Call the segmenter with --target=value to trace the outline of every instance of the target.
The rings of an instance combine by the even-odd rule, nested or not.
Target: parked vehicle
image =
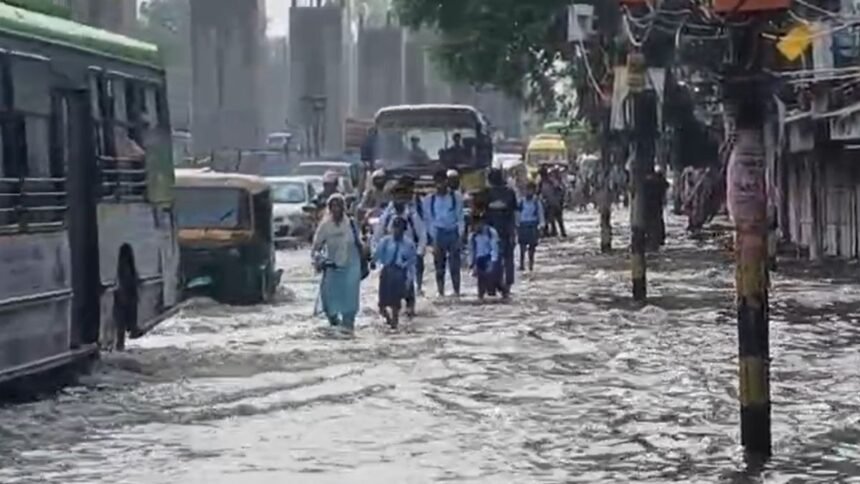
[[[0,2],[0,70],[4,100],[2,104],[3,146],[0,170],[0,384],[82,362],[102,349],[123,349],[127,335],[140,337],[169,315],[178,302],[179,252],[176,242],[173,209],[174,171],[164,69],[156,46],[66,20]]]
[[[294,166],[287,153],[281,150],[261,149],[223,149],[212,152],[205,163],[198,164],[194,168],[209,168],[217,172],[236,173],[266,177],[287,176],[293,171]]]
[[[268,149],[273,150],[281,151],[288,154],[290,150],[290,144],[293,137],[291,133],[285,132],[275,132],[269,134],[267,137],[266,145]]]
[[[330,171],[335,171],[340,176],[341,190],[344,195],[355,195],[364,187],[366,175],[363,165],[359,162],[329,161],[307,161],[301,163],[291,174],[298,176],[317,176],[321,177],[326,173]]]
[[[282,271],[276,270],[272,215],[272,190],[265,180],[257,176],[222,173],[200,170],[177,170],[176,187],[176,206],[183,283],[185,295],[206,295],[220,302],[243,305],[266,302],[270,300],[280,282]]]
[[[317,191],[312,180],[306,177],[294,176],[296,177],[274,177],[265,179],[272,187],[273,208],[275,243],[277,248],[312,238],[314,233],[317,207],[314,203]]]

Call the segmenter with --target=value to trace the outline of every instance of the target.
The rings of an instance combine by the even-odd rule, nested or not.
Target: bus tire
[[[120,252],[117,268],[117,288],[114,294],[114,305],[113,309],[114,321],[113,333],[114,349],[118,351],[124,351],[126,338],[129,332],[136,332],[138,320],[138,299],[137,274],[130,248],[124,246]]]

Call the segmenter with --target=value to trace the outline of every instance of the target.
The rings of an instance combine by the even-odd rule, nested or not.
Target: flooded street
[[[281,254],[279,263],[286,272],[280,298],[274,305],[260,308],[230,308],[198,300],[122,354],[107,355],[92,374],[54,399],[0,409],[0,483],[42,483],[219,484],[318,483],[755,482],[780,483],[860,483],[860,284],[847,278],[858,266],[836,268],[829,279],[792,261],[773,277],[771,325],[774,458],[761,478],[744,477],[739,438],[732,257],[715,242],[697,242],[682,236],[682,220],[672,219],[668,248],[649,259],[649,306],[638,308],[629,297],[629,269],[623,250],[607,257],[597,254],[599,232],[596,214],[569,214],[570,240],[546,242],[538,251],[537,273],[519,279],[511,304],[477,305],[471,284],[463,301],[424,299],[419,305],[419,316],[394,335],[383,329],[375,310],[375,279],[364,286],[362,314],[355,339],[332,335],[311,314],[317,287],[306,250]],[[616,228],[615,247],[626,247],[627,229]],[[617,211],[615,224],[626,226],[627,212]]]

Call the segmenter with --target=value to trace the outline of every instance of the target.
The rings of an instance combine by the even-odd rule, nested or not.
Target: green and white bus
[[[80,361],[104,349],[123,349],[126,336],[139,337],[165,318],[178,302],[179,255],[173,211],[174,172],[164,70],[156,46],[56,17],[0,3],[0,232],[0,384]]]

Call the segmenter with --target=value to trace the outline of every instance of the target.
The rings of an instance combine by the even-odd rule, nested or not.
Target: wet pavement
[[[306,250],[281,254],[279,264],[287,271],[281,296],[273,306],[228,309],[208,301],[195,301],[124,354],[107,355],[92,374],[51,400],[0,408],[0,483],[256,484],[261,483],[523,483],[592,482],[596,483],[673,482],[860,483],[860,286],[853,278],[859,266],[845,263],[825,270],[788,262],[774,278],[771,299],[775,457],[760,477],[746,474],[739,446],[732,258],[715,241],[693,241],[683,236],[681,220],[671,221],[669,246],[649,260],[649,305],[640,308],[629,300],[629,269],[623,249],[610,256],[599,255],[597,217],[593,214],[569,214],[570,240],[550,241],[540,248],[537,271],[520,279],[512,302],[477,305],[473,294],[460,301],[426,299],[420,303],[418,317],[394,335],[384,330],[375,311],[373,282],[364,286],[364,306],[355,339],[332,334],[311,315],[316,289]],[[616,229],[616,248],[625,246],[628,235],[625,228]],[[618,225],[627,225],[625,212],[614,214]]]

